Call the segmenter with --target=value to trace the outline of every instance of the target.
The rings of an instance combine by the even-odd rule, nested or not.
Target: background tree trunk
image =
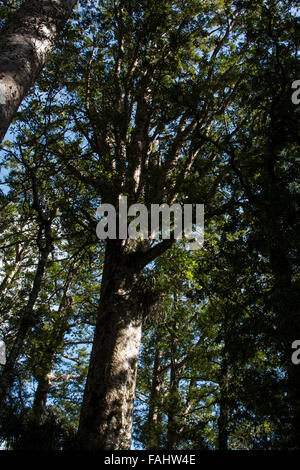
[[[28,301],[21,316],[20,325],[16,338],[8,356],[7,360],[0,377],[0,403],[5,400],[7,391],[10,386],[13,379],[13,374],[17,360],[21,352],[27,334],[32,325],[33,321],[34,307],[40,291],[49,255],[53,247],[52,245],[53,241],[51,234],[51,222],[47,221],[43,223],[44,227],[40,228],[40,234],[43,229],[45,230],[45,245],[40,247],[40,258],[37,267],[33,284]]]
[[[168,403],[168,413],[167,436],[167,449],[172,450],[176,449],[177,445],[178,436],[179,428],[178,422],[179,400],[179,392],[178,388],[179,384],[177,375],[176,364],[176,341],[174,335],[174,340],[171,346],[171,354],[170,375],[170,379]],[[174,329],[176,332],[176,325]]]
[[[47,52],[51,49],[58,30],[62,27],[76,4],[76,0],[29,0],[24,3],[13,17],[5,26],[0,34],[0,142],[2,141],[9,126],[12,121],[21,102],[34,82],[45,62]]]
[[[75,268],[72,266],[69,272],[69,278],[65,288],[59,308],[57,321],[53,324],[53,329],[50,334],[51,338],[50,344],[46,346],[46,350],[43,354],[39,362],[37,374],[35,376],[38,381],[38,386],[35,393],[32,409],[33,415],[36,423],[40,425],[43,417],[46,411],[47,400],[51,387],[51,375],[55,362],[57,353],[59,349],[63,344],[65,335],[68,328],[69,317],[73,314],[73,298],[68,296],[68,294]]]
[[[147,422],[147,432],[148,436],[147,441],[147,450],[156,450],[160,448],[160,438],[161,430],[159,429],[160,425],[161,417],[161,411],[160,411],[162,399],[161,395],[162,391],[161,363],[162,359],[162,353],[161,348],[159,344],[160,339],[157,333],[155,355],[153,369],[151,389],[149,404],[149,410]]]
[[[37,388],[34,396],[34,400],[32,408],[32,412],[34,417],[34,420],[36,424],[40,425],[43,417],[46,411],[47,400],[51,385],[49,374],[45,374],[44,376],[39,379]],[[50,370],[52,363],[49,368]]]
[[[220,375],[220,397],[219,406],[218,429],[218,450],[228,450],[229,429],[229,412],[230,410],[228,400],[228,368],[227,357],[223,357]]]

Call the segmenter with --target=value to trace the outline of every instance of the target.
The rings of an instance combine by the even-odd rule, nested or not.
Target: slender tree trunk
[[[68,328],[69,319],[73,311],[72,305],[73,303],[72,298],[68,298],[68,293],[75,270],[73,265],[69,273],[69,276],[59,308],[57,321],[54,323],[50,338],[49,337],[50,344],[40,361],[38,369],[43,369],[34,377],[38,379],[38,386],[35,393],[32,411],[34,419],[37,424],[41,424],[42,419],[46,411],[47,400],[51,385],[50,377],[55,361],[58,349],[63,343],[65,334]]]
[[[178,323],[175,317],[172,327],[172,341],[170,350],[171,354],[170,375],[170,384],[168,404],[168,414],[167,437],[167,449],[170,450],[176,449],[177,444],[179,435],[178,419],[179,405],[179,394],[178,387],[179,385],[177,369],[177,337]],[[177,304],[177,295],[174,295],[174,305],[176,310]]]
[[[39,74],[41,69],[45,62],[47,52],[51,49],[57,33],[62,27],[76,4],[76,0],[29,0],[24,2],[11,20],[5,26],[0,34],[0,142],[1,142],[21,102]]]
[[[184,435],[185,430],[188,423],[188,417],[190,412],[192,408],[193,399],[195,384],[196,382],[194,378],[191,378],[189,384],[188,391],[185,403],[184,414],[181,427],[180,428],[178,432],[179,436]]]
[[[51,384],[48,372],[40,378],[38,382],[38,386],[34,396],[34,400],[32,410],[34,420],[36,424],[40,425],[43,417],[46,411],[47,400],[51,385]],[[49,366],[49,371],[53,370],[52,369],[52,362]]]
[[[228,392],[228,366],[226,357],[224,357],[222,361],[220,383],[220,397],[219,406],[218,429],[218,450],[228,450],[228,444],[229,432],[228,428],[229,424],[229,415]]]
[[[8,285],[12,282],[19,271],[21,263],[23,259],[23,251],[19,252],[17,252],[15,261],[14,265],[9,273],[4,278],[0,285],[0,294],[3,295]]]
[[[107,245],[101,292],[101,300],[99,316],[97,321],[89,370],[81,412],[78,434],[78,445],[82,448],[90,450],[113,449],[130,449],[132,426],[132,420],[135,391],[137,367],[142,333],[143,311],[138,291],[138,282],[140,275],[140,270],[132,259],[128,262],[126,255],[122,254],[117,241],[109,240]]]
[[[162,387],[161,366],[162,354],[161,349],[159,343],[159,335],[157,335],[156,342],[156,348],[152,376],[152,381],[150,397],[149,404],[149,410],[147,422],[147,450],[156,450],[160,448],[160,417],[161,391]]]
[[[179,428],[178,427],[178,381],[176,371],[176,365],[173,357],[171,359],[170,382],[169,400],[168,409],[168,414],[167,437],[167,449],[170,450],[176,449],[176,444],[177,446]]]
[[[21,320],[17,336],[11,349],[5,365],[4,366],[0,379],[0,403],[5,399],[7,391],[11,384],[13,377],[13,370],[14,372],[16,362],[21,352],[27,334],[33,323],[33,318],[34,308],[41,286],[48,258],[52,248],[51,227],[51,223],[48,223],[45,230],[46,234],[46,239],[45,246],[40,248],[40,256],[34,280],[27,304],[21,317]]]

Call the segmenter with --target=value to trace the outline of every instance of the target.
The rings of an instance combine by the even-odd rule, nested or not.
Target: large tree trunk
[[[123,253],[118,241],[108,240],[102,282],[100,311],[96,327],[92,353],[81,413],[78,435],[78,444],[82,449],[95,450],[130,449],[137,366],[142,333],[143,311],[138,290],[138,284],[141,270],[135,262]]]
[[[0,35],[0,142],[2,141],[9,126],[12,121],[21,102],[34,82],[45,62],[47,52],[51,49],[58,30],[62,27],[76,4],[76,0],[27,0],[20,8],[14,16],[5,26]]]
[[[274,284],[272,301],[276,308],[277,312],[276,325],[276,336],[278,351],[280,351],[282,356],[282,361],[286,366],[287,373],[285,383],[285,390],[287,393],[287,399],[289,403],[291,420],[291,435],[290,439],[289,450],[300,450],[300,382],[299,365],[294,365],[291,360],[291,346],[294,340],[300,339],[300,302],[299,287],[294,279],[290,258],[285,251],[285,240],[279,239],[278,243],[272,248],[270,256],[270,261],[275,280]]]

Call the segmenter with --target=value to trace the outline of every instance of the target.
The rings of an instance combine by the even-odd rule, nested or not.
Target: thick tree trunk
[[[15,15],[5,26],[0,35],[0,142],[1,142],[21,102],[30,88],[33,84],[45,62],[47,52],[51,49],[58,30],[61,29],[76,3],[76,0],[28,0],[23,4]]]
[[[273,292],[273,303],[276,304],[277,315],[276,324],[276,336],[278,348],[282,355],[282,360],[286,367],[287,372],[285,387],[289,403],[291,419],[291,434],[289,450],[300,450],[300,382],[299,365],[294,365],[291,360],[291,346],[294,340],[300,339],[300,302],[299,288],[293,278],[293,271],[289,257],[285,251],[285,242],[282,238],[271,250],[270,261],[275,280]]]
[[[137,286],[141,270],[133,260],[129,261],[120,248],[118,241],[109,240],[107,246],[102,283],[100,311],[96,327],[92,353],[81,413],[78,435],[78,444],[81,448],[89,450],[109,450],[130,449],[137,366],[142,332],[143,312]]]

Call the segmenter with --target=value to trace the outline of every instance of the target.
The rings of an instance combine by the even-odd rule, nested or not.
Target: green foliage
[[[4,191],[0,192],[0,239],[1,333],[9,352],[15,341],[46,239],[43,222],[51,219],[52,247],[34,308],[30,328],[14,373],[14,380],[1,415],[0,435],[3,443],[14,449],[60,449],[72,445],[78,424],[94,329],[99,314],[100,287],[106,246],[96,238],[96,209],[101,201],[115,204],[120,194],[127,195],[130,201],[149,204],[173,201],[205,204],[205,246],[198,252],[188,252],[180,241],[144,269],[136,291],[146,316],[137,385],[134,434],[135,446],[152,449],[299,449],[300,436],[299,372],[291,363],[291,343],[300,336],[299,309],[299,200],[298,189],[299,109],[291,101],[291,83],[300,77],[296,57],[298,35],[293,1],[154,1],[83,1],[53,51],[35,87],[20,110],[10,138],[3,146]],[[39,385],[47,386],[40,416],[34,409]],[[0,2],[0,16],[7,5],[9,15],[18,2]],[[136,255],[148,252],[148,243],[137,243]]]

